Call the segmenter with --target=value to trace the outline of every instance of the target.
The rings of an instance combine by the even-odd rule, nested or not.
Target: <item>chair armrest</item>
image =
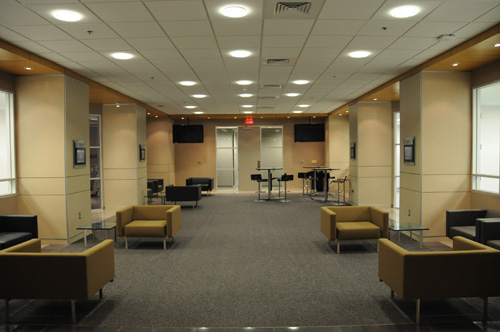
[[[87,293],[87,298],[89,298],[103,287],[107,283],[111,281],[115,276],[114,253],[114,244],[112,240],[105,240],[82,253],[86,258]]]
[[[36,253],[40,253],[41,251],[41,240],[37,239],[32,239],[27,241],[26,241],[16,245],[8,248],[1,251],[2,253],[11,252],[15,252]]]
[[[475,220],[479,218],[484,218],[488,210],[475,209],[477,210],[446,210],[446,236],[450,238],[450,227],[461,226],[475,226]]]
[[[337,235],[336,228],[336,213],[332,211],[327,207],[321,207],[321,232],[326,235],[328,239],[332,241],[336,241],[337,237],[335,236]]]
[[[130,206],[123,209],[119,210],[116,211],[116,228],[117,236],[121,237],[122,236],[124,235],[124,226],[133,221],[133,212],[134,206]]]
[[[476,234],[478,242],[484,244],[488,241],[493,240],[500,240],[500,219],[489,219],[481,218],[476,220]]]
[[[0,218],[0,231],[13,232],[27,232],[32,233],[34,238],[38,238],[37,215],[2,215]]]
[[[379,239],[378,243],[379,251],[378,276],[384,282],[395,292],[400,296],[403,297],[404,293],[404,261],[405,255],[409,252],[387,239]]]
[[[181,207],[180,205],[176,205],[172,207],[166,212],[167,228],[167,236],[169,237],[173,237],[181,228]]]
[[[381,237],[384,238],[388,238],[389,230],[388,228],[389,224],[389,214],[388,212],[376,207],[370,207],[371,219],[372,223],[380,227],[381,231]]]

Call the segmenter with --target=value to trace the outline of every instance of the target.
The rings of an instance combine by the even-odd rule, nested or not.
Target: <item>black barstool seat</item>
[[[261,183],[264,182],[268,182],[268,180],[267,179],[263,179],[261,174],[251,174],[251,179],[252,181],[256,181],[258,184],[258,200],[256,201],[265,201],[260,197],[261,189]]]

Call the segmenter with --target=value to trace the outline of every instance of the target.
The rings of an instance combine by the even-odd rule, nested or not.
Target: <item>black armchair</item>
[[[477,231],[478,229],[477,237],[477,241],[483,244],[487,245],[496,249],[500,250],[500,219],[486,219],[477,219]]]
[[[0,215],[0,250],[2,250],[21,243],[34,238],[38,238],[37,215]]]
[[[452,238],[455,236],[462,236],[471,240],[478,241],[477,237],[480,232],[478,229],[479,225],[478,224],[477,219],[483,219],[500,218],[500,211],[481,209],[472,209],[470,210],[450,210],[446,211],[446,237]]]
[[[175,205],[177,202],[186,201],[193,201],[193,208],[198,205],[198,201],[202,199],[201,190],[201,186],[199,183],[198,185],[182,186],[175,186],[171,185],[165,187],[165,200],[167,201],[174,202]]]
[[[195,185],[199,184],[202,186],[201,189],[203,191],[207,191],[207,195],[209,196],[211,192],[214,188],[214,178],[212,177],[192,177],[186,179],[186,186],[191,185]]]

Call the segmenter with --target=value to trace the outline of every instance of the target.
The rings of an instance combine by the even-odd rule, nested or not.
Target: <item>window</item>
[[[15,170],[14,140],[13,101],[13,97],[12,93],[0,91],[0,196],[10,195],[16,193]]]
[[[474,152],[472,186],[474,190],[500,194],[500,83],[490,85],[474,89],[473,97],[474,101]]]

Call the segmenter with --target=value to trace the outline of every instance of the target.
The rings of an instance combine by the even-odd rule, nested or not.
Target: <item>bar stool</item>
[[[345,204],[345,182],[347,181],[347,177],[346,175],[343,179],[341,178],[334,180],[331,181],[331,183],[337,183],[337,202],[340,206],[341,203],[344,204]],[[340,202],[340,196],[341,192],[343,194],[343,198],[342,202]],[[343,187],[343,189],[344,190],[340,191],[340,187],[341,183]]]
[[[292,181],[294,178],[293,174],[291,175],[290,175],[285,174],[287,173],[283,174],[281,178],[277,179],[280,183],[279,189],[280,187],[279,194],[280,198],[281,196],[281,191],[280,193],[281,187],[281,182],[284,182],[284,191],[285,193],[284,200],[281,200],[281,202],[290,202],[290,200],[287,200],[287,183],[288,181]]]
[[[309,189],[308,188],[305,183],[305,182],[307,179],[307,173],[305,172],[298,172],[298,178],[301,179],[302,179],[302,195],[299,196],[301,197],[305,196],[305,192],[304,190],[305,188]]]
[[[258,199],[254,201],[259,202],[265,201],[265,199],[261,199],[260,195],[261,191],[261,184],[262,182],[266,182],[269,180],[265,179],[262,179],[262,175],[260,174],[251,174],[251,179],[252,181],[256,181],[258,184]]]

